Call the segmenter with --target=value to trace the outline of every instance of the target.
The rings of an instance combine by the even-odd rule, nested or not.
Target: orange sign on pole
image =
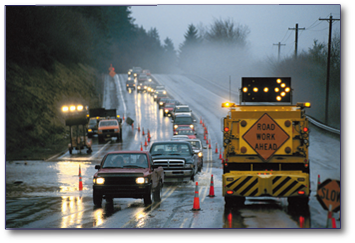
[[[332,212],[336,212],[340,210],[340,181],[336,180],[327,179],[318,186],[317,195],[317,199],[325,210],[329,210],[329,206],[332,205]]]
[[[114,77],[116,74],[114,70],[115,70],[114,67],[113,68],[111,63],[110,66],[108,70],[110,71],[109,74],[111,77]]]
[[[288,140],[290,136],[266,113],[243,135],[243,138],[255,151],[257,153],[266,161]]]

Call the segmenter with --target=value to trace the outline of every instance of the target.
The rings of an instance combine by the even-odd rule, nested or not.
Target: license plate
[[[106,137],[110,137],[109,133],[108,135],[107,133]]]

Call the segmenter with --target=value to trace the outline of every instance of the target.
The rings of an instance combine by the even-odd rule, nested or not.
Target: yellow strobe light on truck
[[[228,102],[224,102],[223,104],[222,102],[222,108],[224,108],[235,107],[235,103]]]

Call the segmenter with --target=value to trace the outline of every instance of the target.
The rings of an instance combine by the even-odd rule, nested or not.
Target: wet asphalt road
[[[6,161],[6,228],[167,228],[172,229],[185,228],[300,228],[325,228],[327,214],[315,197],[318,173],[322,181],[328,178],[340,180],[340,136],[330,134],[311,125],[310,138],[311,184],[312,194],[308,209],[289,208],[285,198],[247,198],[245,206],[240,208],[224,208],[224,199],[221,194],[222,178],[221,162],[215,152],[216,143],[219,147],[222,143],[220,119],[228,112],[219,107],[229,96],[229,91],[197,77],[187,77],[179,75],[153,75],[155,80],[165,85],[169,94],[176,99],[190,106],[197,120],[198,137],[203,141],[203,129],[199,121],[201,117],[208,129],[212,149],[204,149],[204,169],[197,175],[196,180],[199,184],[199,196],[201,211],[192,212],[195,187],[194,182],[165,184],[162,193],[162,201],[145,207],[142,199],[114,199],[112,203],[103,202],[102,208],[95,208],[92,202],[92,177],[95,172],[94,167],[107,152],[115,150],[139,150],[146,140],[146,136],[142,135],[142,130],[151,134],[151,142],[170,139],[172,135],[172,124],[169,117],[164,117],[162,112],[149,94],[126,90],[124,85],[127,75],[116,75],[113,80],[106,75],[103,105],[106,109],[116,109],[121,116],[132,118],[135,122],[133,128],[127,124],[123,123],[123,142],[119,143],[113,139],[101,144],[93,136],[93,154],[87,154],[83,150],[81,154],[74,150],[71,156],[67,151],[44,161]],[[209,197],[211,174],[214,178],[215,197]],[[79,192],[79,164],[82,174],[83,190]],[[300,224],[300,217],[304,217],[304,223]],[[335,214],[335,219],[339,218],[339,214]],[[339,219],[336,226],[340,226]],[[138,133],[138,124],[141,130]]]

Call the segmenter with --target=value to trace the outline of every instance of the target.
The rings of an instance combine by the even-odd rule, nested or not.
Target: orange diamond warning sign
[[[255,151],[257,153],[266,161],[289,139],[289,135],[266,113],[243,135],[243,138]]]

